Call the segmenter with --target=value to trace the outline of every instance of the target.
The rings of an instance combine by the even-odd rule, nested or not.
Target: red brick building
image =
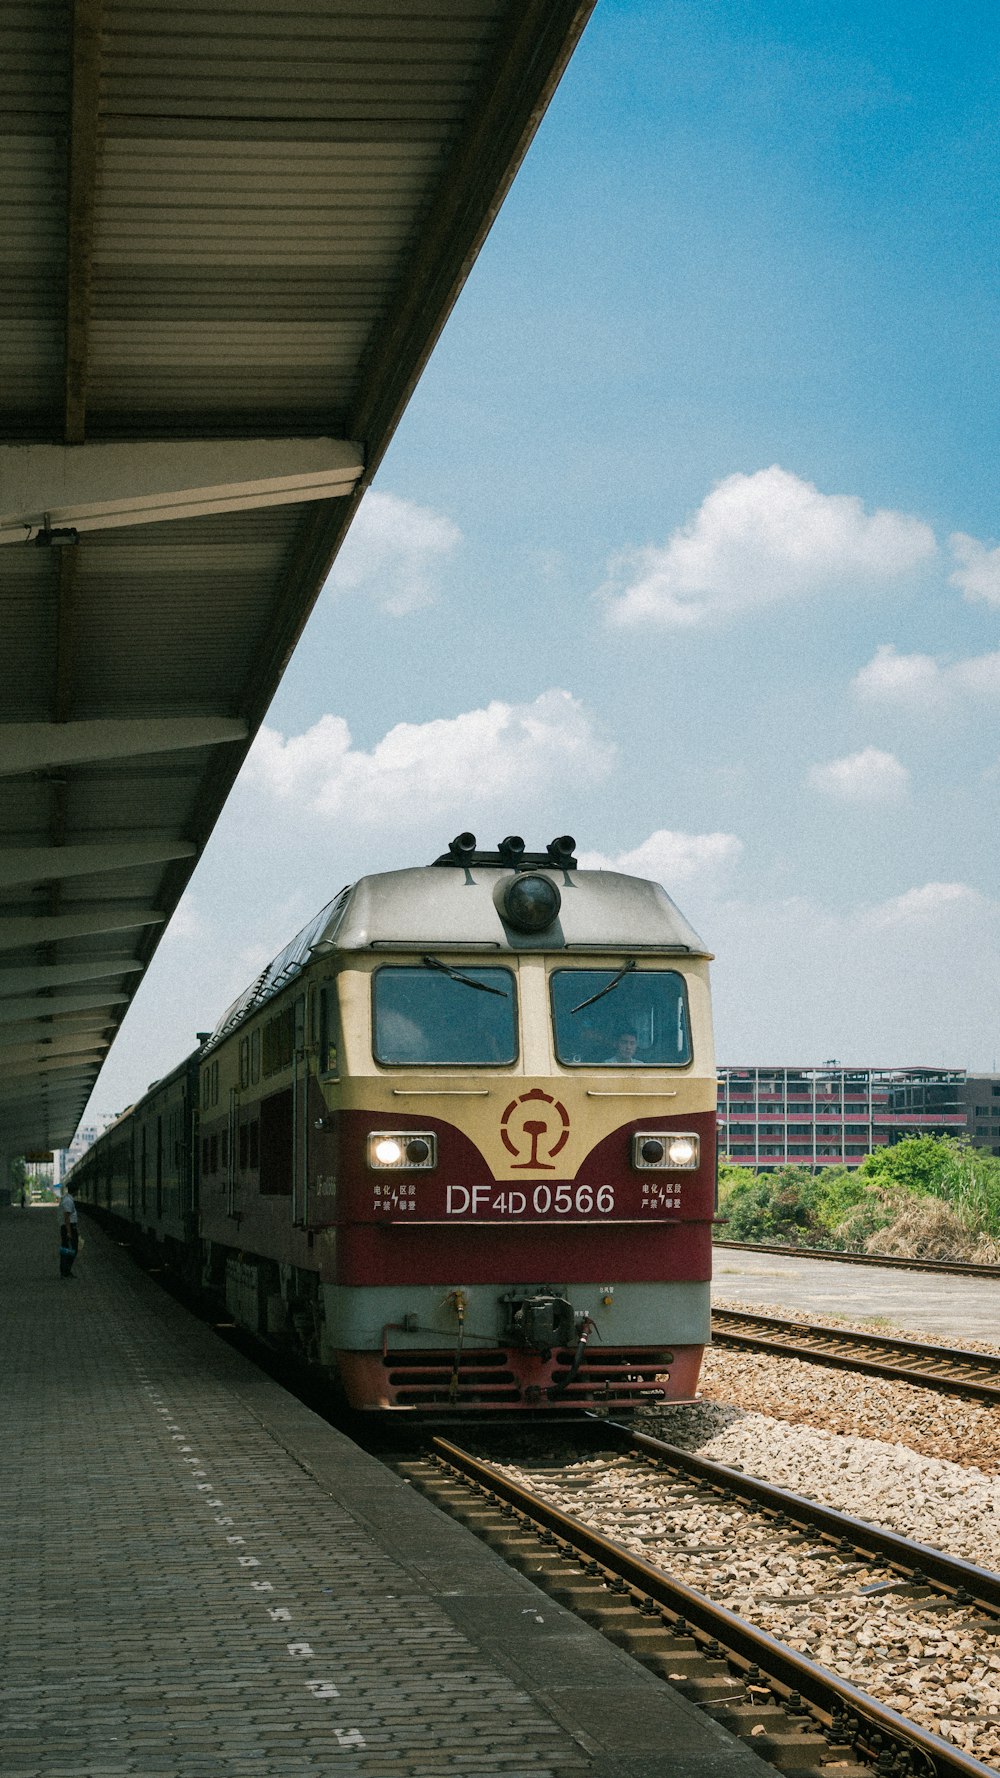
[[[1000,1154],[1000,1076],[973,1076],[962,1070],[935,1068],[849,1068],[832,1061],[820,1067],[764,1066],[719,1068],[720,1154],[764,1172],[789,1164],[816,1168],[831,1165],[857,1166],[874,1149],[917,1134],[968,1136],[974,1144]]]

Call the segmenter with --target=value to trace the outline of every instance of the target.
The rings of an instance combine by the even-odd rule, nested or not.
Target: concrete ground
[[[13,1778],[443,1778],[767,1778],[767,1768],[708,1717],[552,1600],[390,1470],[324,1422],[178,1306],[88,1219],[73,1279],[57,1274],[57,1213],[0,1209],[0,1497],[3,1515],[0,1633],[0,1775]]]
[[[798,1310],[820,1320],[830,1316],[883,1319],[920,1337],[957,1347],[969,1339],[1000,1342],[1000,1281],[982,1280],[802,1258],[719,1249],[714,1254],[714,1300],[738,1302],[779,1314]]]

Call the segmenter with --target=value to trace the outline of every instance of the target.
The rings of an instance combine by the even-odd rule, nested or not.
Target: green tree
[[[951,1138],[937,1138],[927,1135],[907,1138],[893,1145],[877,1149],[863,1161],[858,1171],[862,1179],[871,1184],[886,1187],[893,1185],[908,1191],[938,1196],[948,1196],[950,1179],[968,1146]]]
[[[755,1174],[749,1169],[730,1167],[720,1169],[720,1213],[729,1219],[724,1234],[737,1241],[786,1242],[809,1246],[823,1232],[816,1213],[820,1194],[818,1181],[807,1167],[789,1166],[768,1174]]]
[[[887,1250],[909,1251],[913,1243],[953,1243],[974,1252],[984,1238],[1000,1243],[1000,1159],[976,1149],[963,1139],[920,1136],[874,1151],[858,1169],[786,1167],[765,1175],[724,1160],[720,1166],[720,1214],[727,1219],[720,1233],[739,1240],[860,1249],[886,1231]],[[930,1199],[949,1207],[950,1219],[918,1208]]]

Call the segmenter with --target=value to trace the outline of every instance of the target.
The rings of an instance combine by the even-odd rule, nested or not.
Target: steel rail
[[[712,1242],[715,1248],[761,1253],[816,1260],[826,1260],[850,1264],[921,1271],[987,1279],[1000,1283],[1000,1266],[967,1262],[939,1260],[897,1255],[878,1255],[855,1251],[808,1248],[785,1243],[764,1243],[717,1239]]]
[[[634,1601],[640,1606],[650,1599],[672,1617],[697,1626],[703,1634],[732,1652],[744,1666],[755,1666],[789,1698],[793,1693],[808,1701],[822,1721],[833,1724],[832,1699],[847,1714],[863,1720],[877,1736],[888,1737],[901,1751],[921,1753],[937,1778],[996,1778],[996,1770],[966,1754],[950,1742],[921,1727],[690,1586],[631,1553],[622,1546],[543,1501],[487,1463],[440,1437],[432,1445],[443,1466],[488,1496],[506,1502],[527,1520],[543,1526],[576,1552],[596,1562],[640,1597]]]
[[[1000,1574],[841,1512],[816,1501],[639,1432],[623,1424],[611,1421],[602,1423],[626,1449],[639,1449],[673,1470],[704,1480],[724,1494],[739,1496],[753,1504],[796,1521],[801,1526],[871,1554],[910,1577],[918,1574],[934,1584],[934,1589],[965,1596],[957,1603],[978,1605],[1000,1617]]]
[[[993,1402],[1000,1402],[1000,1356],[845,1329],[822,1323],[806,1323],[745,1311],[714,1309],[712,1316],[712,1343],[764,1351],[923,1386]],[[913,1364],[890,1361],[912,1358]],[[891,1358],[877,1358],[876,1353],[890,1354]]]

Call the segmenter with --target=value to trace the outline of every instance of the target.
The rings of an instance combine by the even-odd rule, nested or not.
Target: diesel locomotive
[[[364,876],[333,899],[240,996],[195,1051],[112,1126],[73,1171],[79,1200],[133,1232],[174,1270],[224,1301],[229,1318],[334,1376],[352,1408],[435,1417],[554,1416],[694,1398],[709,1322],[711,1230],[715,1201],[716,1092],[707,950],[659,884],[616,872],[579,869],[569,835],[532,854],[517,835],[486,852],[465,832],[431,865]]]

